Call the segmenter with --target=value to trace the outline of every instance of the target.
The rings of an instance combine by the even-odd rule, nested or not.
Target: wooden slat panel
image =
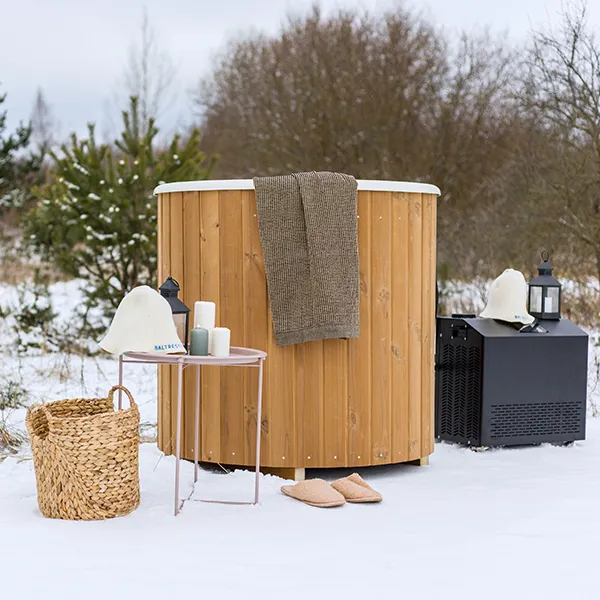
[[[422,349],[421,341],[422,337],[422,203],[420,194],[412,194],[410,198],[409,215],[409,296],[408,315],[409,337],[409,454],[409,460],[413,460],[421,457],[421,404],[422,382],[421,357]]]
[[[295,396],[296,391],[295,344],[281,347],[276,346],[273,331],[271,314],[269,313],[268,320],[269,342],[268,357],[265,366],[265,375],[266,391],[268,398],[266,403],[268,436],[265,451],[272,466],[277,467],[294,467],[296,460],[296,419]]]
[[[422,246],[423,250],[422,263],[423,278],[422,321],[422,378],[421,431],[421,456],[427,456],[432,453],[434,448],[433,439],[434,389],[433,383],[434,378],[435,295],[436,261],[435,226],[436,204],[437,200],[435,196],[429,195],[423,195],[423,229]]]
[[[332,466],[344,466],[347,462],[348,410],[347,376],[348,370],[348,346],[347,341],[334,339],[325,339],[323,343],[323,411],[324,458],[325,464]]]
[[[371,307],[371,257],[370,253],[371,241],[371,192],[358,192],[358,234],[360,273],[360,337],[349,341],[349,403],[348,461],[354,465],[370,465],[372,456],[371,443],[371,374],[372,364],[370,359],[372,352]]]
[[[220,274],[219,191],[213,192],[200,192],[200,257],[201,279],[201,300],[216,302],[216,324],[220,323]],[[220,457],[221,439],[220,422],[220,369],[213,367],[202,367],[202,417],[201,424],[202,446],[202,460],[209,461],[215,461],[215,457]]]
[[[166,278],[170,275],[182,285],[184,276],[184,251],[183,228],[183,194],[178,192],[170,194],[169,202],[170,222],[170,271],[166,274]],[[174,445],[175,441],[177,415],[177,366],[171,366],[171,437]],[[182,435],[182,440],[181,449],[185,448]],[[185,404],[185,389],[183,392],[183,401]],[[184,421],[182,410],[182,422]]]
[[[190,318],[190,330],[193,326],[193,318],[194,302],[201,297],[200,262],[200,201],[198,192],[185,192],[183,196],[183,227],[184,263],[183,279],[181,283],[183,302],[191,309]],[[196,375],[196,367],[189,367],[184,372],[184,387],[183,434],[182,455],[193,456],[194,439]]]
[[[231,329],[231,345],[244,346],[244,304],[243,271],[244,259],[243,248],[242,191],[221,191],[220,196],[220,305],[221,309],[219,325]],[[221,462],[232,464],[244,464],[244,368],[221,368],[220,402],[221,406]]]
[[[158,366],[158,447],[166,454],[172,454],[170,412],[171,366]],[[170,271],[170,221],[169,194],[159,196],[157,209],[158,227],[158,240],[157,287],[163,283]]]
[[[410,195],[405,193],[393,194],[392,215],[392,249],[391,253],[392,265],[392,359],[391,373],[393,401],[392,414],[392,444],[394,461],[407,461],[409,454],[409,404],[410,398],[408,393],[409,379],[409,329],[408,325],[409,285],[409,209]]]
[[[323,423],[324,401],[323,340],[300,344],[296,347],[297,395],[297,403],[296,410],[298,417],[296,428],[298,439],[298,458],[299,464],[305,464],[309,468],[316,468],[324,464],[324,427]]]
[[[391,461],[391,430],[390,426],[391,400],[391,379],[390,375],[391,353],[391,320],[390,316],[391,276],[391,262],[390,257],[392,224],[391,219],[391,193],[379,193],[372,203],[371,212],[372,235],[371,244],[372,285],[372,352],[371,356],[372,362],[372,464],[384,464]]]
[[[245,321],[244,326],[244,342],[246,346],[267,351],[268,321],[268,303],[263,254],[257,225],[256,200],[253,192],[243,191],[242,195],[244,264],[243,265],[243,297]],[[244,434],[244,456],[247,464],[252,464],[255,460],[258,377],[258,369],[244,369],[245,373]],[[266,389],[263,398],[263,422],[268,419],[268,399]],[[269,434],[264,427],[262,433],[261,455],[263,454]]]

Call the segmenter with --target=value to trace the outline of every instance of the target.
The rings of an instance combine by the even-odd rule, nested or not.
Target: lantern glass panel
[[[542,287],[536,286],[530,286],[530,304],[529,311],[535,313],[542,313]]]
[[[173,320],[177,330],[177,334],[182,344],[186,344],[186,326],[187,316],[184,312],[179,314],[173,314]]]
[[[547,294],[544,300],[544,313],[557,313],[559,310],[559,287],[548,287],[547,290]]]

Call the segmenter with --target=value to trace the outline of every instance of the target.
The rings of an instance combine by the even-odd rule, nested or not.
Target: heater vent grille
[[[524,437],[531,438],[549,436],[565,435],[570,436],[580,434],[581,428],[582,402],[555,402],[553,403],[531,403],[496,405],[491,405],[490,434],[491,439]]]
[[[461,345],[445,344],[442,350],[440,375],[440,435],[474,441],[478,440],[480,435],[481,377],[481,351],[477,347]]]

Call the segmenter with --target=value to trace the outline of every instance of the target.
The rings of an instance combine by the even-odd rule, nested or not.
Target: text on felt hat
[[[159,351],[165,350],[176,349],[180,348],[183,346],[180,344],[166,344],[162,345],[156,345],[154,346],[154,350]]]

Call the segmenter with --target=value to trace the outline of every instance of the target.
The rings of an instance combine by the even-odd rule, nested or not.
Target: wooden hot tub
[[[165,184],[155,189],[158,200],[158,276],[160,283],[170,274],[180,283],[184,302],[193,309],[195,299],[215,301],[217,308],[217,325],[230,327],[232,345],[252,347],[266,351],[264,390],[262,463],[266,470],[300,478],[304,468],[353,467],[426,460],[433,451],[433,431],[436,240],[436,201],[439,190],[433,185],[403,182],[358,180],[358,195],[361,333],[358,339],[317,341],[282,347],[275,346],[270,315],[264,266],[257,222],[255,197],[252,180],[214,180]],[[250,467],[255,459],[256,400],[257,374],[254,369],[202,368],[201,461]],[[170,366],[159,367],[159,394],[158,445],[166,454],[172,453],[176,418],[174,408],[176,373]],[[193,459],[193,372],[188,372],[184,384],[182,457]]]

